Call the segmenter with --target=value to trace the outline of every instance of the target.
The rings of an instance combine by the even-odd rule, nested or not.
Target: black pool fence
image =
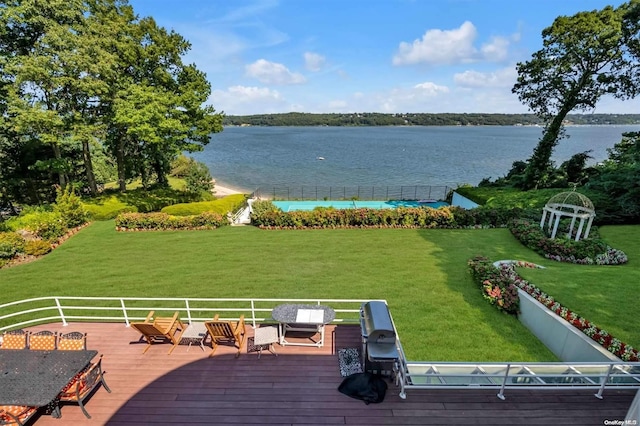
[[[407,186],[290,186],[264,185],[258,188],[253,194],[256,198],[278,200],[374,200],[378,201],[395,200],[445,200],[452,188],[445,186],[415,185]]]

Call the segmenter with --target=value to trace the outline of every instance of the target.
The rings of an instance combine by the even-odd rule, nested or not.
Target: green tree
[[[609,6],[599,10],[558,17],[551,26],[543,30],[543,48],[533,54],[529,61],[517,64],[518,79],[512,90],[534,113],[546,122],[544,133],[528,162],[522,187],[528,189],[544,186],[549,182],[553,168],[551,157],[553,150],[564,133],[563,121],[572,110],[592,110],[603,95],[607,94],[624,99],[636,96],[640,87],[638,68],[637,41],[640,25],[633,17],[637,17],[640,1],[634,0],[617,8]]]
[[[222,114],[216,113],[212,106],[204,105],[211,91],[205,75],[193,65],[185,65],[181,59],[191,46],[181,35],[158,26],[153,19],[147,18],[137,21],[129,16],[126,24],[119,27],[125,33],[120,35],[126,41],[117,45],[119,61],[118,70],[110,86],[112,90],[105,99],[105,104],[111,113],[107,142],[117,161],[119,188],[125,191],[127,178],[140,176],[145,183],[153,176],[159,185],[166,185],[171,163],[182,151],[191,152],[201,150],[209,143],[211,134],[222,131]]]

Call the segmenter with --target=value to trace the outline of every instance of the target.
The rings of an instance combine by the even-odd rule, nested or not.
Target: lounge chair
[[[212,340],[212,351],[209,357],[213,356],[220,342],[232,343],[238,348],[238,352],[236,354],[236,359],[240,354],[246,335],[244,319],[244,315],[241,315],[238,322],[228,321],[222,321],[218,319],[219,315],[216,314],[213,321],[206,321],[205,326]]]
[[[185,327],[179,318],[179,312],[177,312],[171,317],[159,317],[153,318],[154,311],[151,311],[147,316],[144,322],[132,322],[130,325],[142,334],[141,339],[146,340],[147,346],[143,352],[144,354],[150,348],[153,343],[172,343],[174,347],[180,340]]]

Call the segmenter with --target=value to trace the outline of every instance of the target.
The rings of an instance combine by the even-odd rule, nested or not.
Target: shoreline
[[[219,197],[223,197],[228,195],[241,194],[248,194],[251,192],[246,192],[238,188],[226,185],[222,185],[217,183],[216,179],[214,177],[213,181],[214,185],[214,195]]]

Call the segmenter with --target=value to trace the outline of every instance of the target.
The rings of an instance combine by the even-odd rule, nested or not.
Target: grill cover
[[[361,318],[362,336],[369,343],[382,343],[393,344],[396,340],[396,335],[387,305],[383,302],[379,301],[370,301],[362,304],[361,309]]]

